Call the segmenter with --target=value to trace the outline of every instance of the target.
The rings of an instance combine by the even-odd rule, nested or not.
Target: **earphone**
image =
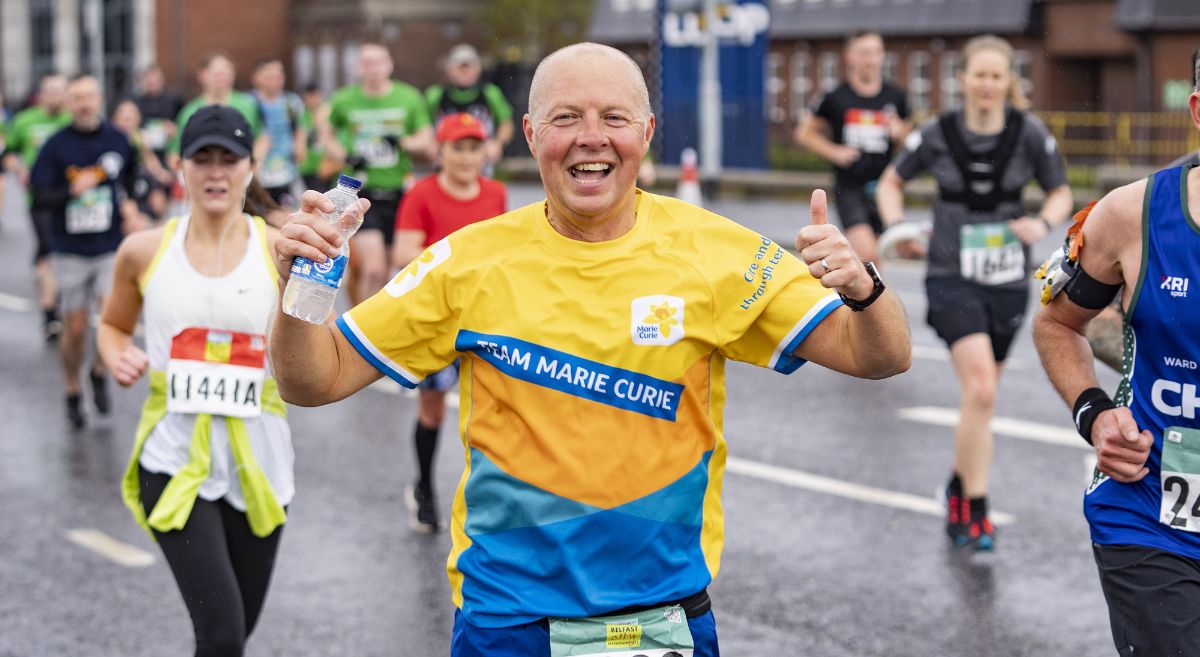
[[[249,174],[251,175],[248,175],[244,185],[244,190],[248,188],[251,184],[253,180],[253,173]]]

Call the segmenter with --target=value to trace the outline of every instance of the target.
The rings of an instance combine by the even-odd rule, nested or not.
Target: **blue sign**
[[[713,26],[703,26],[701,1],[694,4],[701,7],[691,11],[675,11],[667,5],[687,4],[660,0],[658,15],[658,32],[662,55],[662,106],[659,120],[664,162],[678,165],[681,151],[688,147],[699,149],[700,68],[707,27],[720,38],[719,73],[722,95],[722,134],[723,166],[739,168],[765,168],[767,164],[764,72],[770,15],[766,0],[733,0],[720,4],[720,18]]]

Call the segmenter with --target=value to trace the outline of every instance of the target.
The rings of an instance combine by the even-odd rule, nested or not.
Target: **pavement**
[[[1071,429],[1068,410],[1045,381],[1026,328],[1017,341],[999,392],[991,504],[1003,520],[995,554],[967,556],[949,546],[933,493],[948,477],[958,393],[945,349],[925,324],[921,266],[888,262],[882,274],[907,306],[915,347],[911,371],[880,383],[852,379],[810,364],[789,377],[731,362],[725,426],[731,457],[724,488],[727,541],[720,574],[711,588],[723,654],[847,657],[1058,657],[1106,655],[1114,651],[1080,505],[1088,479],[1090,451]],[[0,241],[14,263],[0,283],[0,412],[8,421],[0,452],[0,657],[134,657],[191,654],[189,618],[162,555],[123,508],[118,489],[145,389],[116,390],[112,415],[73,433],[64,419],[57,353],[40,342],[38,315],[34,312],[29,229],[17,190],[9,187],[0,221]],[[298,487],[265,608],[246,655],[330,656],[447,655],[453,614],[444,568],[450,537],[417,535],[408,530],[401,492],[416,470],[411,438],[416,399],[380,384],[338,404],[316,409],[291,409]],[[796,201],[727,199],[709,206],[786,245],[807,217],[807,206]],[[447,426],[437,458],[437,488],[444,517],[462,468],[462,453],[452,426]],[[514,207],[541,198],[535,186],[513,185],[509,198]],[[1103,371],[1102,384],[1112,389],[1117,376]],[[1049,238],[1038,246],[1043,253],[1059,241]]]

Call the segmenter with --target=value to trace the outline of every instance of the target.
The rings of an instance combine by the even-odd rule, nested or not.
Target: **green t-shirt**
[[[32,168],[43,144],[50,136],[71,124],[71,113],[64,109],[55,115],[49,115],[42,107],[34,106],[23,111],[14,116],[7,134],[7,147],[10,151],[20,154],[26,166]]]
[[[300,124],[306,135],[307,151],[307,157],[299,163],[299,173],[304,176],[312,176],[317,175],[324,152],[321,142],[318,137],[311,111],[306,110],[300,118]]]
[[[263,126],[257,102],[250,94],[234,91],[228,100],[227,105],[237,110],[245,117],[251,128],[252,132],[256,137],[262,132]],[[185,105],[181,110],[176,120],[178,129],[169,149],[171,153],[178,155],[180,151],[180,139],[187,122],[195,112],[206,105],[211,104],[202,96],[194,99]]]
[[[359,84],[338,90],[331,99],[329,121],[339,140],[351,160],[361,159],[364,166],[358,173],[366,172],[365,188],[391,191],[402,189],[405,177],[412,168],[411,158],[403,149],[400,140],[417,132],[431,124],[425,100],[420,91],[410,85],[393,81],[391,91],[381,96],[366,96]]]
[[[474,115],[484,123],[490,137],[495,134],[495,126],[510,120],[513,115],[513,110],[503,93],[494,83],[484,83],[476,86],[464,88],[452,86],[434,85],[428,88],[425,93],[431,115],[439,119],[444,115],[457,112],[464,112]]]

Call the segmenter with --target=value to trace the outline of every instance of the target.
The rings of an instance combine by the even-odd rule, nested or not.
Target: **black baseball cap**
[[[212,104],[202,107],[189,118],[183,130],[180,143],[182,158],[190,158],[198,151],[208,146],[216,145],[228,150],[240,158],[249,157],[252,151],[254,138],[252,131],[245,117],[237,110],[232,107]]]

